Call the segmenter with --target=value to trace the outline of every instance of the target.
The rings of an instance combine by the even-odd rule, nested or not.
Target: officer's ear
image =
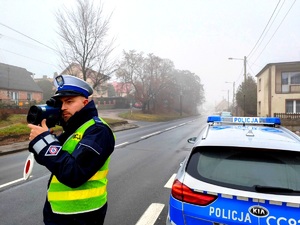
[[[84,106],[88,104],[89,100],[86,98],[84,98],[83,102]]]

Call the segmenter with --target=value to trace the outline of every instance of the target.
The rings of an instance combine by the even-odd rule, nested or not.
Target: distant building
[[[6,64],[0,63],[0,103],[5,104],[23,106],[28,104],[33,101],[37,103],[41,102],[43,99],[43,92],[39,86],[35,83],[32,77],[33,73],[30,72],[23,68]]]
[[[111,83],[113,86],[115,90],[116,96],[119,97],[127,97],[131,92],[132,94],[133,88],[132,84],[128,83],[117,82],[115,81]]]
[[[215,107],[215,111],[220,113],[220,112],[224,111],[228,111],[228,101],[226,99],[222,99]]]
[[[97,98],[98,97],[107,97],[108,95],[107,80],[111,79],[110,78],[110,77],[99,73],[89,68],[86,82],[89,83],[93,88],[93,85],[96,81],[96,79],[102,78],[101,85],[94,89],[93,97]],[[82,70],[80,65],[75,63],[71,63],[67,68],[63,70],[60,74],[66,74],[75,76],[79,78],[83,79],[83,75]]]

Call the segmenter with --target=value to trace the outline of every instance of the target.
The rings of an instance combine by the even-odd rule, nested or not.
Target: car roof
[[[215,122],[208,121],[208,126],[206,130],[201,135],[197,140],[194,146],[230,146],[234,147],[255,148],[275,149],[284,150],[300,151],[300,137],[291,131],[279,125],[281,120],[276,120],[276,125],[269,124],[251,123],[250,124],[244,123],[233,123],[227,121],[232,121],[237,118],[245,118],[247,117],[232,117],[232,120],[228,118],[224,121],[222,117],[214,116],[214,119],[219,120]],[[247,121],[246,119],[242,119],[241,121]]]

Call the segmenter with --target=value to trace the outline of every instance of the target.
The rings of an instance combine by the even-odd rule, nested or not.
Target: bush
[[[9,117],[9,115],[8,111],[4,110],[0,110],[0,120],[2,120],[7,121]]]

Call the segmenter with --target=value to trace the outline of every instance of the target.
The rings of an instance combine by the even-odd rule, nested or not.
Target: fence
[[[281,113],[274,113],[275,118],[276,117],[279,117],[281,121],[281,125],[289,129],[294,132],[299,132],[300,130],[300,114]]]
[[[30,108],[0,108],[0,114],[2,114],[6,113],[10,115],[11,114],[27,114],[29,109]]]
[[[278,117],[282,119],[300,119],[300,114],[283,113],[274,113],[274,116],[277,117]]]

